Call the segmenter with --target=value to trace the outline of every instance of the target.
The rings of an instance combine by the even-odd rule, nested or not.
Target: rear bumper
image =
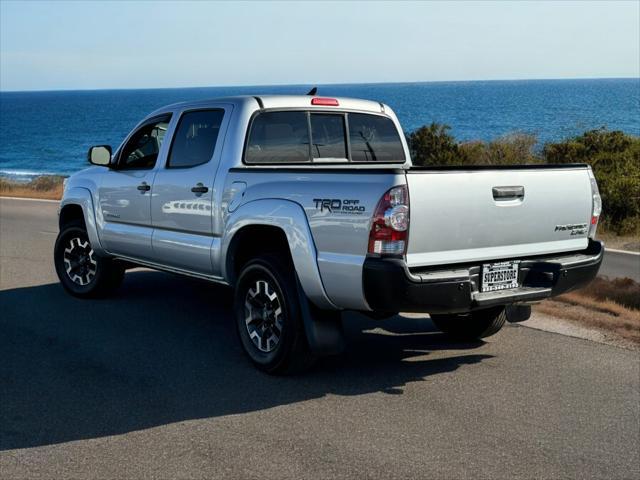
[[[456,265],[426,269],[408,269],[402,259],[366,258],[363,269],[363,288],[368,305],[375,311],[394,312],[459,313],[492,306],[537,301],[564,293],[587,284],[596,276],[602,262],[604,251],[602,242],[590,240],[587,250],[520,259],[519,288],[494,292],[479,292],[481,263]],[[495,259],[499,261],[510,259]]]

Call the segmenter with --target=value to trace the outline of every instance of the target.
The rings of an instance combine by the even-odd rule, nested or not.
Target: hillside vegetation
[[[581,135],[556,143],[549,143],[539,149],[535,135],[521,133],[513,133],[488,142],[481,141],[459,142],[451,135],[449,126],[433,123],[422,127],[406,136],[414,165],[498,165],[546,163],[552,164],[573,163],[586,163],[592,166],[603,200],[602,227],[611,232],[622,235],[638,236],[640,224],[640,137],[629,135],[619,131],[611,131],[604,128],[588,131]]]

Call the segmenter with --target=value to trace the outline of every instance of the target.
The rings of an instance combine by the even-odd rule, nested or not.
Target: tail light
[[[588,174],[590,179],[592,196],[592,212],[590,224],[589,229],[588,237],[593,239],[595,236],[599,219],[602,209],[602,202],[597,183],[595,177],[591,168],[588,168]]]
[[[369,237],[368,252],[371,254],[384,255],[404,255],[406,250],[409,222],[409,200],[407,187],[403,185],[392,188],[385,193],[378,203],[372,219],[372,223]]]

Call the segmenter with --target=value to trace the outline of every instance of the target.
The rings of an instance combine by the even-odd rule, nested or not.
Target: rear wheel
[[[84,298],[98,297],[107,295],[117,288],[122,282],[124,274],[124,267],[111,259],[98,256],[93,249],[83,224],[74,222],[68,225],[61,230],[57,238],[54,249],[54,261],[57,274],[63,287],[73,296]]]
[[[467,314],[435,315],[431,315],[431,319],[438,329],[452,337],[460,340],[471,341],[487,337],[497,333],[505,323],[506,315],[504,306],[474,311]]]
[[[306,369],[313,363],[314,357],[309,348],[305,333],[298,302],[297,289],[294,271],[276,256],[267,255],[250,261],[244,266],[239,276],[234,295],[234,307],[237,329],[243,348],[253,363],[260,369],[271,374],[286,374],[293,373]]]

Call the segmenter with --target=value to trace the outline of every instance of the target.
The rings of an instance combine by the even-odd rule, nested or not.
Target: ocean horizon
[[[578,135],[587,130],[603,127],[640,136],[640,78],[613,79],[503,80],[391,83],[332,84],[318,85],[318,95],[364,98],[386,103],[395,111],[407,133],[433,121],[450,125],[452,134],[458,141],[491,140],[516,131],[531,134],[538,138],[539,146]],[[23,179],[46,174],[69,175],[87,166],[86,153],[90,145],[109,144],[116,148],[135,124],[151,111],[168,104],[183,101],[238,95],[283,94],[305,94],[313,85],[273,85],[269,86],[244,86],[126,89],[37,91],[0,91],[0,176]]]

